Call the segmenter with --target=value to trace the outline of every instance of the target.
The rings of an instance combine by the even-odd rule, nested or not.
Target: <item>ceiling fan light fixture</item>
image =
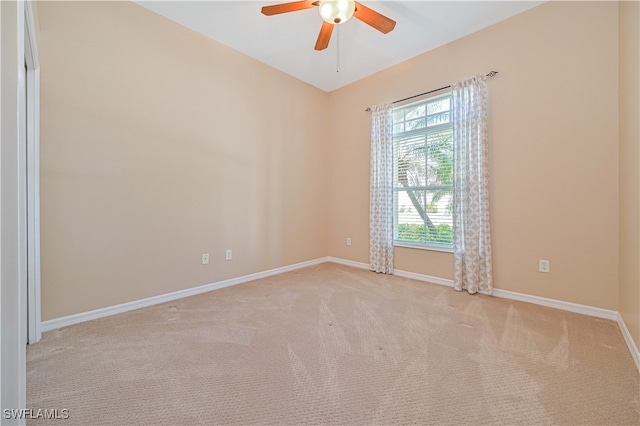
[[[351,0],[338,0],[334,1],[324,0],[320,2],[319,7],[318,8],[321,16],[324,21],[331,24],[339,24],[348,21],[353,15],[355,11],[355,1]]]

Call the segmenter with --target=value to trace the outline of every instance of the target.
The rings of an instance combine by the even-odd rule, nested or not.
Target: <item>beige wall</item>
[[[619,250],[620,256],[619,265],[620,271],[619,310],[636,344],[640,348],[640,173],[640,110],[639,106],[640,94],[640,8],[638,2],[619,2],[619,53],[620,57],[619,78],[619,110],[620,132],[619,180],[620,246]]]
[[[327,114],[329,98],[325,93],[129,2],[44,2],[39,5],[42,81],[41,102],[42,280],[43,320],[74,314],[325,256],[327,252],[327,153],[324,122],[316,118]],[[202,252],[211,254],[211,264],[205,267],[199,263]],[[233,261],[224,262],[225,249],[233,249]]]
[[[368,184],[370,116],[363,110],[369,106],[410,96],[491,70],[501,73],[490,81],[490,112],[491,204],[495,284],[497,288],[616,310],[618,303],[618,4],[604,2],[550,2],[331,93],[332,133],[329,158],[329,255],[364,262],[368,262]],[[397,248],[395,268],[452,279],[452,254]],[[538,259],[550,259],[551,274],[537,273]],[[347,237],[354,239],[351,248],[344,245]]]

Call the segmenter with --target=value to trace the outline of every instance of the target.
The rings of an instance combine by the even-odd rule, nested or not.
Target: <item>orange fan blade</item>
[[[334,26],[334,25],[324,21],[322,26],[315,46],[315,50],[323,50],[327,48],[329,43],[330,39]]]
[[[316,6],[315,2],[310,0],[306,1],[299,1],[268,6],[262,7],[261,12],[266,15],[269,16],[278,14],[291,12],[308,9]]]
[[[353,16],[383,33],[388,33],[394,29],[396,22],[393,20],[361,4],[356,1],[356,10]]]

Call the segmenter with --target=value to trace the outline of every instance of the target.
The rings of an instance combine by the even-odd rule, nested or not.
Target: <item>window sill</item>
[[[453,248],[444,247],[430,246],[425,245],[421,244],[413,244],[405,242],[400,242],[394,241],[394,247],[399,247],[415,249],[432,251],[449,253],[453,253]]]

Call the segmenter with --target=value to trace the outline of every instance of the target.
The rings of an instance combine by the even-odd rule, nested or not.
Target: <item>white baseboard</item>
[[[640,371],[640,352],[631,335],[621,315],[617,312],[617,321],[621,332],[625,340],[638,369]]]
[[[508,299],[526,302],[567,311],[581,314],[605,319],[616,320],[618,315],[617,311],[610,310],[569,302],[541,297],[494,288],[493,291],[493,296]]]
[[[394,270],[393,275],[416,280],[429,282],[441,285],[452,287],[453,285],[453,281],[448,279],[441,278],[427,275],[414,273],[413,272],[398,270]],[[369,264],[333,257],[328,257],[326,261],[330,262],[363,269],[369,270]]]
[[[361,269],[369,269],[369,264],[349,260],[340,258],[332,257],[331,256],[327,258],[328,262],[340,264],[348,266],[350,266]]]
[[[171,301],[247,282],[307,267],[316,265],[327,262],[327,258],[320,258],[308,261],[234,278],[200,286],[138,300],[81,313],[80,313],[41,322],[42,331],[45,332],[83,322],[118,314],[137,309]]]
[[[407,271],[399,270],[395,270],[394,275],[415,280],[428,282],[449,287],[453,287],[453,280],[422,274],[415,273]]]
[[[335,263],[362,269],[370,269],[368,264],[335,257],[325,257],[230,279],[218,282],[134,301],[90,311],[45,321],[41,323],[42,332],[46,332],[63,327],[87,321],[122,313],[133,310],[175,300],[279,274],[327,262]],[[638,369],[640,370],[640,353],[627,328],[621,315],[615,311],[584,305],[493,288],[493,296],[508,299],[526,302],[595,317],[613,320],[617,322],[624,338]],[[407,271],[395,270],[394,275],[421,281],[452,287],[454,282],[449,279],[437,277]]]
[[[596,317],[614,320],[618,320],[618,312],[590,306],[525,294],[504,290],[494,288],[492,295],[496,297],[521,301],[568,311]],[[453,287],[453,280],[401,270],[395,270],[393,275],[446,286]],[[333,257],[328,257],[328,261],[349,266],[365,269],[370,269],[368,264]]]

